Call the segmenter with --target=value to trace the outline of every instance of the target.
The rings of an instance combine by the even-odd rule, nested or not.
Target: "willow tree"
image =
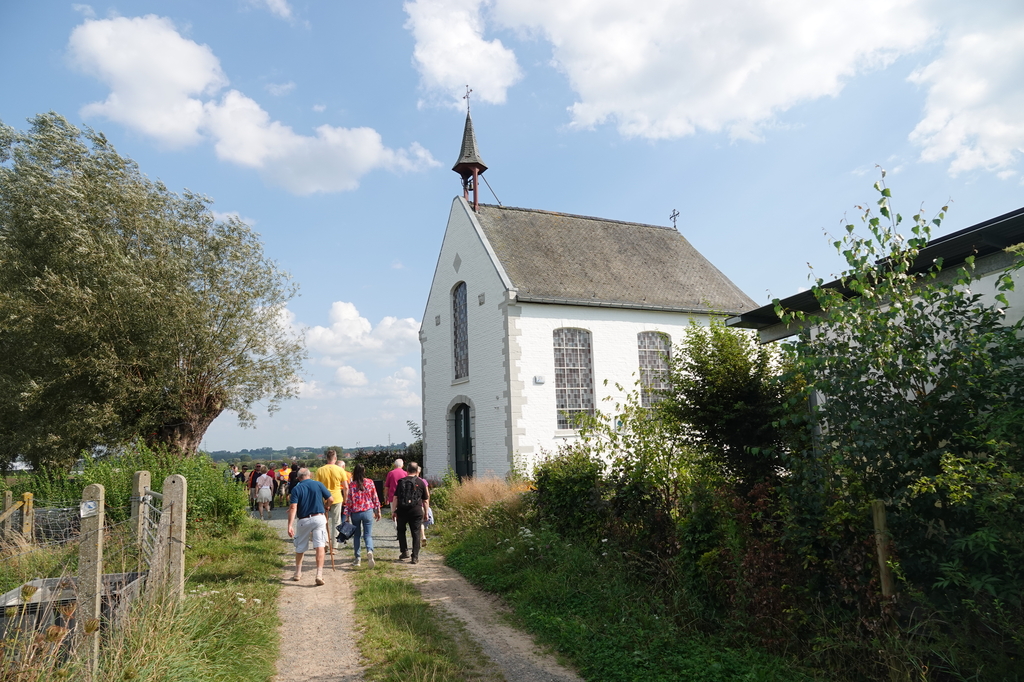
[[[207,198],[187,191],[178,194],[147,178],[133,161],[119,155],[101,133],[79,130],[53,112],[33,118],[26,133],[0,123],[0,465],[7,466],[19,456],[34,464],[69,465],[83,450],[110,447],[138,438],[188,454],[196,451],[208,426],[225,410],[235,411],[245,426],[254,421],[252,406],[259,401],[272,411],[296,391],[295,377],[305,353],[300,340],[282,324],[283,309],[296,292],[290,278],[265,256],[257,234],[237,218],[214,219]]]

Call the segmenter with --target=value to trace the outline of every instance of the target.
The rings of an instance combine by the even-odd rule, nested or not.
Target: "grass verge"
[[[446,555],[447,563],[483,589],[500,594],[513,609],[516,624],[537,636],[538,640],[567,658],[585,679],[606,682],[687,682],[722,682],[731,681],[784,682],[811,679],[788,661],[758,650],[729,648],[711,637],[694,632],[677,621],[666,595],[656,593],[647,580],[634,579],[628,568],[613,555],[565,542],[555,533],[531,526],[522,502],[513,498],[463,517],[452,525],[439,518],[440,548]]]
[[[193,549],[186,551],[188,579],[183,600],[146,605],[142,600],[134,604],[130,624],[113,634],[102,654],[100,679],[180,682],[247,682],[272,679],[279,648],[277,602],[280,568],[279,541],[275,532],[257,521],[246,519],[233,528],[209,524],[193,530],[189,541]]]
[[[188,579],[183,600],[163,599],[149,595],[134,602],[119,627],[104,629],[97,679],[142,682],[251,682],[273,678],[278,649],[279,540],[274,532],[257,521],[245,520],[234,526],[207,524],[189,528]],[[86,679],[80,657],[66,654],[71,638],[65,629],[51,627],[41,637],[0,641],[0,679],[17,679],[21,682]],[[55,577],[68,574],[66,548],[47,548],[34,553],[35,569],[53,569],[34,577]],[[53,550],[54,556],[47,560],[45,553]]]
[[[379,561],[375,570],[362,570],[354,573],[356,616],[364,631],[358,644],[368,666],[364,677],[377,682],[453,682],[464,681],[497,682],[505,680],[500,673],[487,667],[486,660],[479,648],[469,637],[462,624],[431,606],[422,598],[412,581],[402,576],[401,571]]]

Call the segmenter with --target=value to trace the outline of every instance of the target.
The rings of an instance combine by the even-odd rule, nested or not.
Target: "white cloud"
[[[460,105],[467,84],[472,85],[474,97],[486,102],[498,104],[505,102],[508,88],[520,80],[522,75],[513,52],[496,39],[488,41],[483,38],[484,23],[480,13],[484,0],[417,0],[405,3],[404,8],[409,17],[405,27],[411,30],[415,39],[414,60],[420,72],[424,86],[429,90],[439,91],[450,97],[453,104]]]
[[[252,5],[264,7],[269,10],[274,14],[284,19],[291,19],[293,15],[291,6],[287,0],[251,0]]]
[[[368,385],[368,380],[365,374],[348,365],[344,365],[337,368],[335,375],[335,382],[346,387],[358,387]]]
[[[338,301],[333,303],[329,315],[330,327],[314,326],[306,331],[306,343],[309,348],[330,357],[363,357],[383,365],[393,362],[400,356],[417,351],[419,347],[418,331],[419,323],[411,318],[384,317],[376,326],[360,315],[355,305],[349,302]]]
[[[722,0],[712,3],[647,0],[640,9],[629,0],[494,0],[489,19],[494,25],[545,38],[553,49],[553,64],[566,74],[579,99],[570,109],[573,126],[585,128],[613,121],[623,135],[654,139],[686,136],[698,130],[727,130],[733,138],[751,138],[778,113],[804,101],[840,93],[845,80],[867,69],[884,67],[900,55],[920,48],[934,31],[919,0],[864,0],[823,3],[817,0]],[[519,78],[510,52],[498,42],[484,42],[482,2],[463,3],[423,0],[405,5],[416,42],[415,54],[426,86],[450,92],[462,81],[485,84],[486,101],[503,102],[506,89]],[[480,57],[488,45],[501,52],[501,59]],[[449,29],[456,38],[445,38]]]
[[[373,383],[367,386],[357,386],[341,389],[341,396],[348,398],[371,398],[381,400],[384,405],[404,407],[415,407],[421,405],[421,400],[418,390],[419,384],[417,371],[410,367],[403,367],[393,374]]]
[[[229,219],[236,219],[251,227],[255,226],[257,223],[256,219],[242,216],[239,212],[235,211],[219,212],[221,211],[211,210],[211,214],[216,221],[225,221]]]
[[[307,381],[301,380],[297,383],[299,387],[298,394],[299,399],[310,399],[333,398],[337,396],[336,392],[325,389],[320,383],[314,380]],[[314,406],[312,409],[316,409]]]
[[[148,14],[144,17],[88,20],[73,30],[69,42],[69,56],[80,69],[104,82],[112,90],[106,100],[89,104],[82,109],[82,116],[102,116],[143,132],[170,146],[180,146],[197,142],[205,116],[203,102],[198,96],[214,94],[229,83],[209,46],[198,44],[181,36],[169,19]]]
[[[321,104],[317,104],[312,107],[313,112],[321,113],[325,111],[326,109],[326,105]]]
[[[266,181],[299,195],[356,189],[362,176],[378,168],[396,172],[415,171],[440,164],[418,142],[398,151],[385,146],[379,134],[371,128],[345,128],[323,125],[315,129],[315,135],[301,135],[285,124],[275,120],[255,101],[233,88],[216,100],[215,96],[229,83],[211,49],[180,36],[170,19],[149,15],[145,17],[88,20],[71,32],[69,54],[78,67],[107,84],[112,90],[105,101],[89,104],[81,110],[84,116],[100,115],[143,132],[169,146],[191,145],[206,137],[212,138],[218,158],[259,170]]]
[[[95,18],[95,12],[91,5],[85,4],[71,4],[72,10],[80,13],[84,16],[88,18]]]
[[[288,81],[290,82],[277,84],[278,83],[270,83],[265,85],[265,89],[272,95],[276,97],[286,95],[295,89],[296,85],[294,82]]]
[[[939,58],[911,75],[909,80],[928,87],[924,118],[911,133],[910,139],[923,147],[921,157],[925,161],[938,161],[952,158],[949,170],[952,175],[977,169],[1005,170],[1018,161],[1024,148],[1024,87],[1024,20],[1018,18],[997,28],[956,31],[948,37]]]

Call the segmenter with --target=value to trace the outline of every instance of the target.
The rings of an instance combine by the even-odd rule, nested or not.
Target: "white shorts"
[[[295,534],[294,538],[295,552],[301,554],[308,550],[311,538],[313,548],[326,547],[328,539],[326,518],[324,514],[319,514],[303,519],[296,519],[295,524]]]
[[[268,488],[260,488],[257,492],[257,501],[261,503],[270,503],[272,500],[272,489]]]

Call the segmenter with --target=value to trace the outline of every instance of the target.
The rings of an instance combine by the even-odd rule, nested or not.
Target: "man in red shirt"
[[[384,484],[386,497],[385,504],[391,505],[392,518],[397,528],[397,519],[395,513],[395,507],[394,494],[399,480],[407,476],[407,472],[403,468],[405,462],[401,459],[396,459],[393,464],[393,468],[386,476]]]

